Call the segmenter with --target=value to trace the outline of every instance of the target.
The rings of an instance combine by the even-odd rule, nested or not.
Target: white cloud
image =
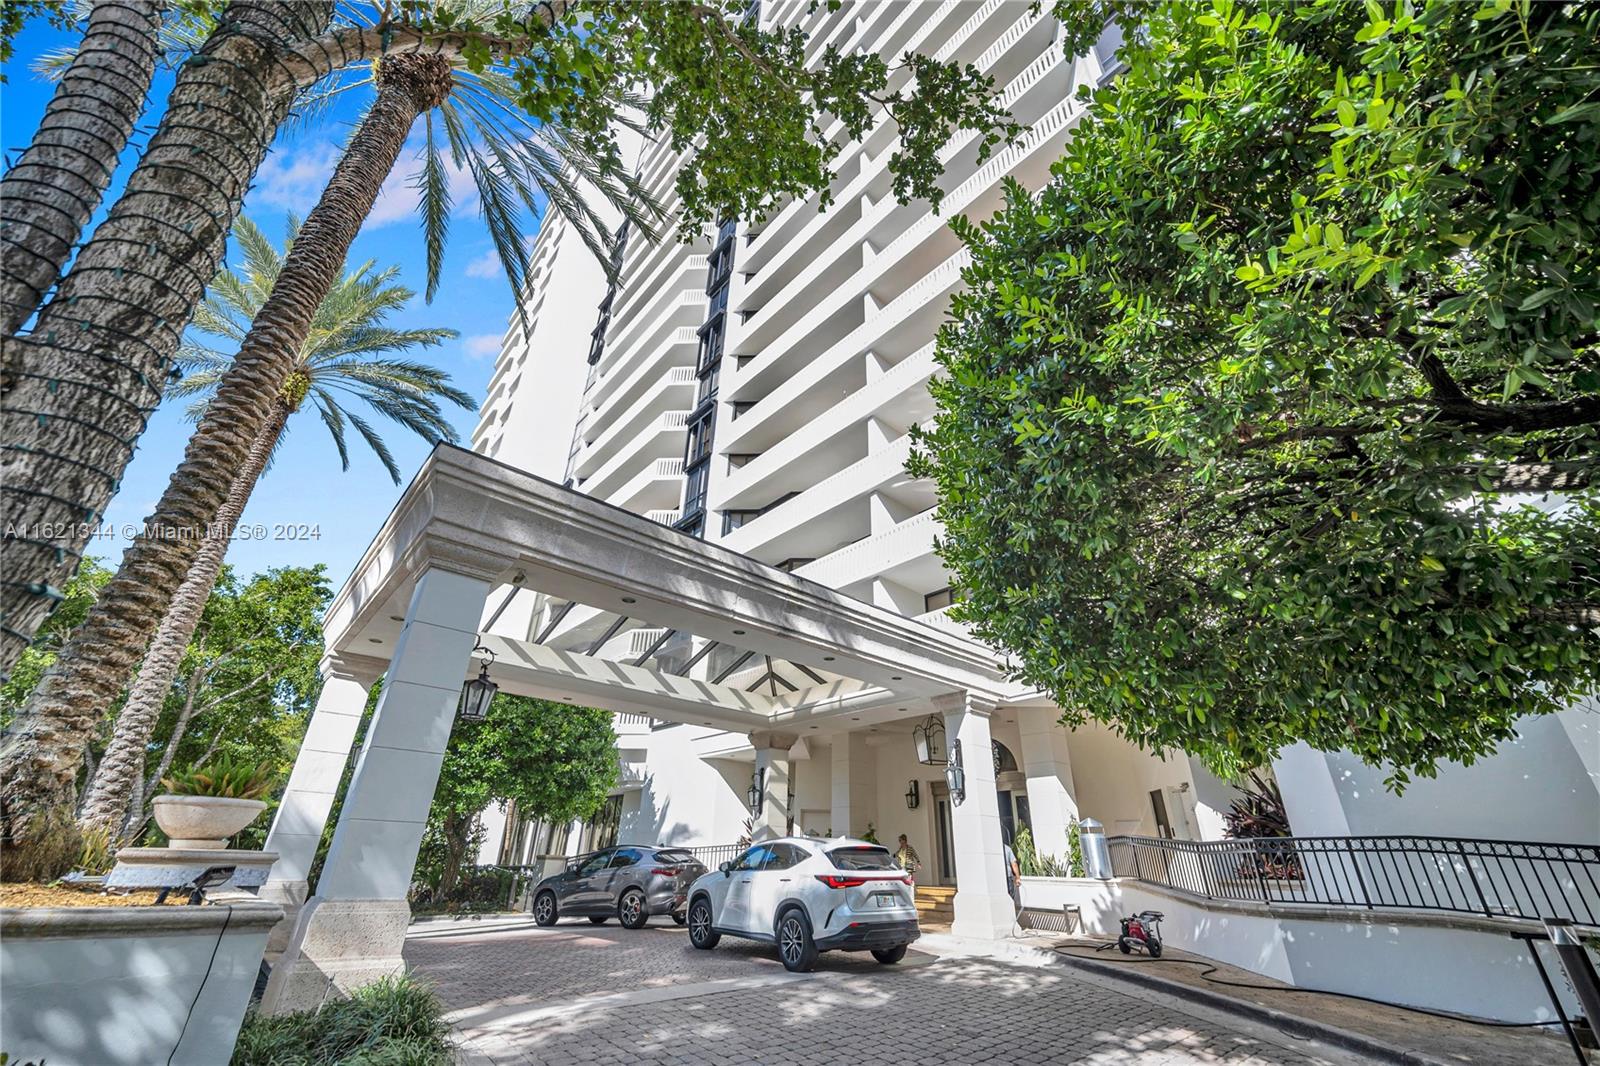
[[[474,335],[467,337],[463,340],[463,349],[469,358],[477,360],[492,358],[499,354],[503,338],[502,333]]]
[[[395,222],[417,220],[421,194],[415,185],[421,168],[420,149],[402,154],[395,167],[385,180],[366,222],[367,226],[375,228]],[[469,214],[477,204],[477,188],[469,171],[464,167],[458,167],[446,153],[443,158],[453,216]]]
[[[316,203],[333,172],[340,154],[339,146],[324,140],[307,144],[292,152],[281,151],[268,155],[259,169],[252,199],[255,204],[293,211],[303,215]]]
[[[493,248],[469,262],[465,268],[464,272],[467,277],[486,279],[492,279],[501,277],[504,271],[500,256]]]
[[[251,199],[253,208],[261,206],[290,210],[303,215],[315,205],[340,159],[342,146],[325,139],[299,145],[293,152],[284,151],[269,155],[260,168]],[[417,220],[420,197],[415,185],[421,164],[421,142],[409,143],[382,185],[364,226],[376,229],[392,223]],[[468,169],[456,166],[446,153],[444,159],[453,217],[472,213],[477,206],[477,189]]]

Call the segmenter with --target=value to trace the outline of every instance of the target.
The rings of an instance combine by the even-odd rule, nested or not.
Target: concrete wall
[[[646,769],[641,787],[625,795],[618,841],[699,846],[731,844],[740,838],[747,815],[746,798],[751,766],[718,759],[705,759],[695,750],[695,739],[711,732],[700,727],[682,725],[653,732],[646,737],[628,737],[629,749],[644,747]]]
[[[1320,753],[1300,744],[1286,751],[1274,766],[1296,836],[1347,835],[1418,835],[1573,843],[1600,843],[1600,706],[1591,700],[1561,713],[1519,720],[1517,737],[1489,758],[1469,767],[1452,764],[1442,768],[1437,779],[1416,778],[1399,797],[1383,787],[1384,770],[1366,765],[1348,752]]]
[[[169,1062],[177,1066],[217,1066],[228,1061],[256,978],[269,930],[283,915],[282,908],[267,903],[225,907],[0,909],[0,970],[4,976],[4,995],[0,999],[0,1038],[13,1062],[44,1061],[53,1066],[136,1066]]]
[[[1116,935],[1119,917],[1149,908],[1165,914],[1160,930],[1167,945],[1224,962],[1301,987],[1355,994],[1399,1004],[1449,1010],[1504,1021],[1554,1020],[1556,1016],[1523,943],[1510,939],[1508,931],[1526,924],[1456,917],[1353,910],[1271,908],[1205,903],[1129,881],[1106,882],[1083,879],[1023,878],[1024,906],[1056,912],[1066,903],[1077,904],[1090,934]],[[1554,965],[1554,955],[1546,955],[1546,967]]]

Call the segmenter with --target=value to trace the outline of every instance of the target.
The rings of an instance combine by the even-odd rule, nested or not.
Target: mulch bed
[[[78,886],[58,884],[12,883],[0,883],[0,907],[18,908],[77,907],[122,907],[155,905],[158,890],[104,891],[98,886]],[[183,893],[175,893],[167,901],[168,905],[185,903],[187,898]]]

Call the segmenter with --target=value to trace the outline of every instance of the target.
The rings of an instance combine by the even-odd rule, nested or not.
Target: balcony
[[[681,458],[656,459],[609,496],[599,498],[635,513],[645,514],[652,510],[674,508],[681,502],[683,481],[683,463]]]
[[[607,404],[591,424],[584,427],[584,437],[591,437],[591,427],[598,427],[591,439],[580,450],[575,460],[573,470],[578,477],[588,478],[639,434],[651,432],[652,422],[659,422],[664,415],[686,412],[694,403],[696,380],[692,367],[675,367],[668,370],[632,404],[622,413],[603,420],[603,416],[610,413],[619,405]]]
[[[612,493],[649,460],[677,456],[681,463],[688,412],[682,411],[668,411],[657,416],[636,434],[619,438],[622,444],[595,473],[581,481],[582,491],[598,498],[610,500]]]
[[[941,583],[943,570],[933,555],[933,539],[943,530],[930,508],[878,534],[863,538],[796,570],[796,574],[836,589],[845,589],[881,576],[915,589]]]
[[[760,454],[713,485],[715,509],[744,508],[804,488],[847,464],[832,458],[847,441],[858,450],[850,462],[866,449],[866,420],[877,417],[902,428],[931,418],[934,404],[926,390],[935,368],[931,342],[841,400],[832,401],[833,388],[807,389],[802,381],[793,397],[779,397],[770,408],[764,404],[721,430],[726,443],[718,450]],[[813,403],[812,396],[822,397],[821,405]],[[830,375],[826,385],[832,386],[836,379]]]

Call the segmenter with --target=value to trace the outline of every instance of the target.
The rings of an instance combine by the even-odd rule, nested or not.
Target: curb
[[[1445,1060],[1422,1052],[1401,1048],[1353,1031],[1167,979],[1150,973],[1131,971],[1110,963],[1063,954],[1046,948],[1061,964],[1081,969],[1128,984],[1148,987],[1172,996],[1269,1025],[1296,1037],[1315,1040],[1400,1066],[1453,1066]]]

